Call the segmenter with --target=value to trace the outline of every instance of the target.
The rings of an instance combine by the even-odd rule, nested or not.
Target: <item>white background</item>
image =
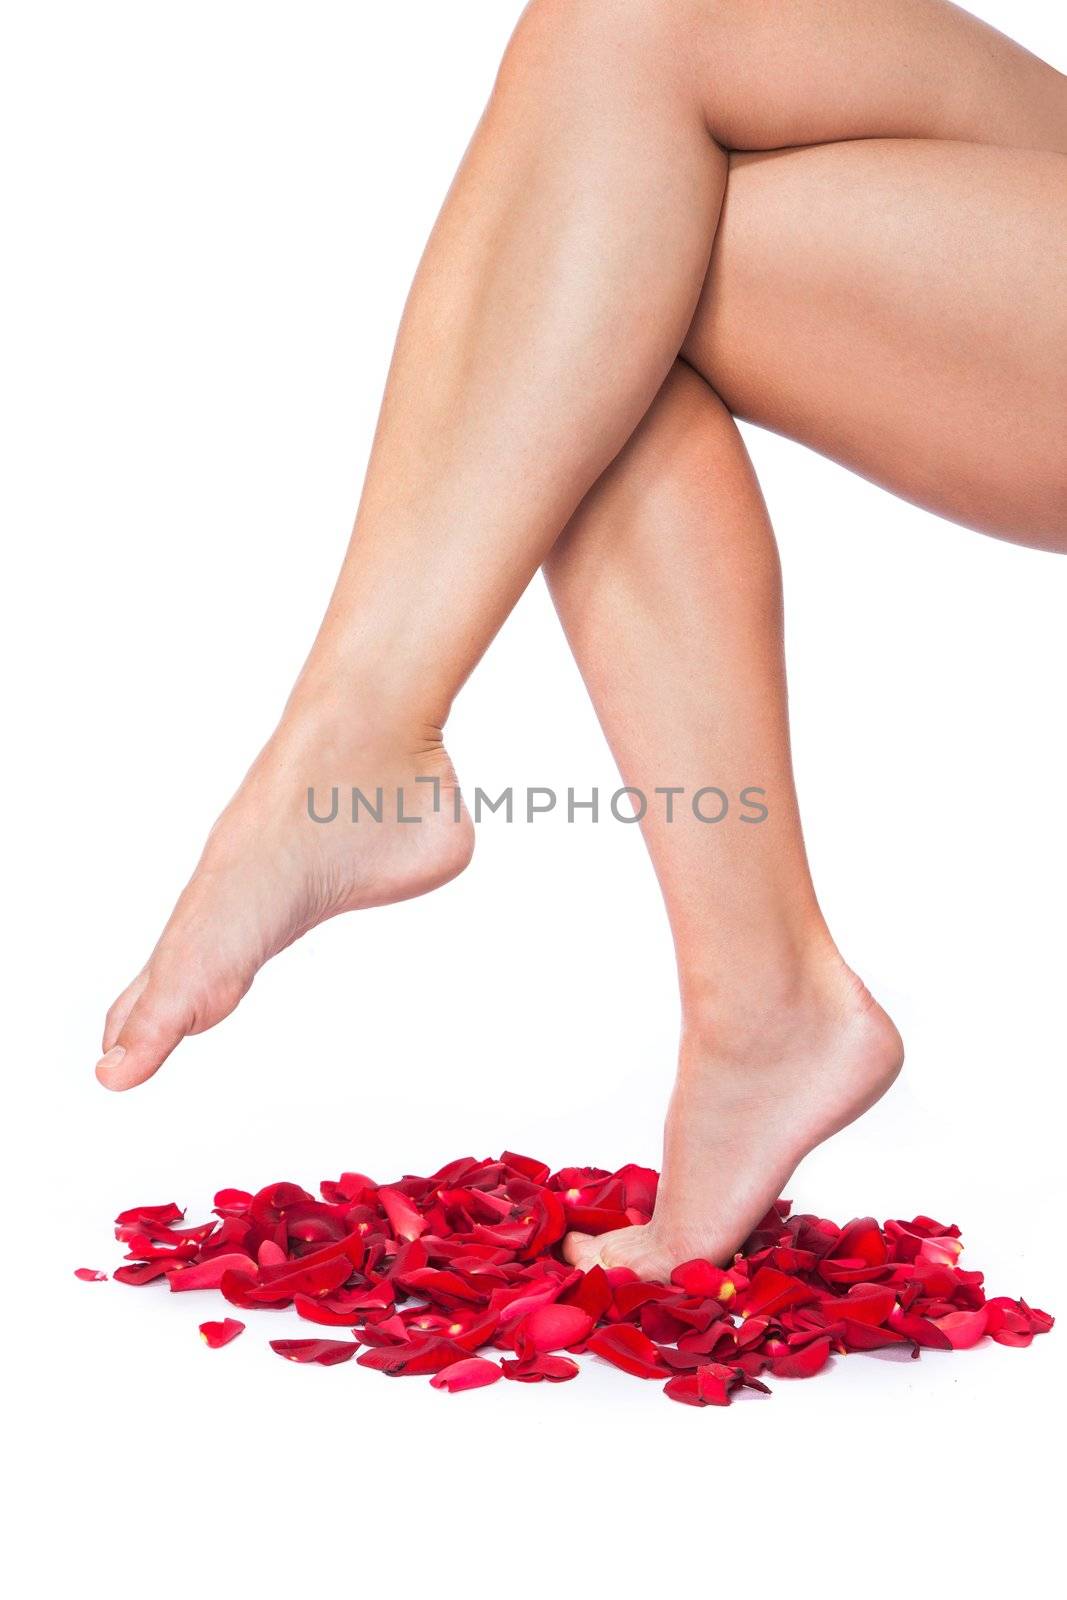
[[[201,1220],[216,1187],[333,1176],[348,1166],[384,1179],[510,1146],[552,1162],[655,1163],[678,1021],[665,919],[635,828],[484,823],[471,871],[436,897],[331,923],[271,964],[232,1020],[182,1049],[139,1093],[113,1098],[91,1076],[104,1009],[143,961],[214,817],[272,725],[319,617],[347,538],[396,322],[413,268],[519,8],[514,0],[392,0],[392,4],[37,3],[4,6],[0,58],[3,226],[4,657],[7,839],[7,1353],[5,1433],[17,1452],[19,1594],[102,1585],[114,1596],[382,1592],[402,1581],[440,1593],[646,1593],[648,1585],[777,1587],[842,1576],[874,1593],[1031,1583],[1054,1533],[1047,1451],[1063,1365],[1058,1331],[1023,1352],[995,1347],[913,1363],[857,1356],[810,1384],[778,1384],[773,1400],[698,1414],[603,1366],[560,1388],[509,1385],[455,1398],[355,1368],[297,1369],[266,1349],[290,1318],[261,1314],[232,1348],[208,1353],[195,1329],[220,1301],[75,1282],[71,1268],[117,1264],[109,1221],[121,1206],[176,1199]],[[784,551],[796,755],[816,879],[841,947],[901,1025],[910,1054],[900,1086],[860,1125],[807,1161],[791,1188],[797,1205],[834,1217],[931,1214],[957,1222],[991,1289],[1067,1310],[1061,1239],[1067,561],[986,541],[905,505],[792,444],[748,431]],[[455,711],[450,746],[465,783],[613,788],[616,776],[538,580],[509,622]],[[1063,67],[1067,24],[1044,0],[987,0],[975,9]]]

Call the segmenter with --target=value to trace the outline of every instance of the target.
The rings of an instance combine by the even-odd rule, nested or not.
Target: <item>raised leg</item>
[[[509,49],[493,96],[429,243],[401,327],[353,540],[323,626],[278,729],[217,826],[147,965],[110,1010],[97,1076],[117,1090],[145,1081],[185,1035],[214,1025],[240,1000],[262,962],[327,915],[426,891],[461,869],[472,848],[468,820],[449,826],[425,810],[422,825],[316,831],[303,810],[308,785],[396,789],[429,772],[451,781],[440,732],[455,693],[582,498],[625,443],[662,384],[690,327],[706,276],[731,149],[887,136],[954,138],[984,110],[991,139],[1034,146],[1054,137],[1059,75],[943,0],[531,0]]]
[[[870,140],[734,158],[711,270],[684,352],[736,414],[800,440],[914,502],[984,532],[1051,550],[1067,550],[1067,155],[956,143]],[[1067,150],[1067,81],[1060,98]]]

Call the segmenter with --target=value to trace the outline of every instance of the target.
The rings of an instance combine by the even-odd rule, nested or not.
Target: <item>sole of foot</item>
[[[440,745],[410,749],[401,741],[348,745],[327,737],[312,738],[304,728],[295,734],[280,732],[265,749],[212,830],[197,868],[182,894],[147,964],[108,1011],[96,1076],[109,1090],[127,1091],[152,1076],[184,1037],[211,1029],[237,1006],[265,962],[318,924],[343,912],[387,904],[424,894],[455,878],[470,862],[475,837],[448,758]]]

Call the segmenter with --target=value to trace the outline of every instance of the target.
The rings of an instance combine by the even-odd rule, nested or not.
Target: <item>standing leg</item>
[[[115,1090],[143,1083],[185,1035],[213,1026],[237,1004],[265,959],[330,914],[423,892],[460,871],[472,848],[467,819],[450,828],[426,811],[422,828],[314,829],[303,812],[307,786],[412,787],[420,773],[451,779],[440,732],[455,694],[588,489],[624,444],[657,393],[688,331],[706,273],[728,166],[724,149],[901,135],[951,139],[985,105],[992,137],[1028,145],[1049,138],[1059,75],[943,0],[531,0],[508,51],[494,93],[430,240],[403,319],[351,546],[319,636],[276,733],[218,824],[146,967],[110,1010],[97,1076]]]
[[[567,1250],[578,1264],[628,1265],[648,1277],[663,1277],[684,1258],[726,1259],[777,1196],[804,1153],[867,1109],[896,1076],[901,1058],[900,1036],[839,957],[816,901],[805,856],[790,761],[777,549],[758,486],[734,420],[701,378],[679,363],[635,436],[588,497],[545,567],[553,597],[625,781],[650,797],[642,827],[665,898],[676,949],[684,1020],[678,1074],[667,1122],[659,1197],[652,1225],[593,1239],[572,1235]],[[736,803],[746,786],[758,787],[766,818]],[[731,802],[721,822],[722,801],[707,794],[696,812],[691,797],[706,786],[718,786]],[[681,789],[668,820],[667,799],[653,792],[670,785]]]
[[[688,367],[680,366],[622,455],[590,494],[546,565],[558,609],[624,775],[635,787],[718,782],[732,795],[755,778],[769,790],[766,823],[702,828],[683,804],[670,826],[653,810],[643,825],[674,929],[684,1011],[678,1080],[667,1123],[660,1195],[652,1226],[567,1245],[577,1263],[624,1264],[658,1277],[686,1254],[726,1258],[775,1196],[804,1152],[864,1110],[893,1078],[900,1054],[895,1030],[836,956],[808,878],[789,769],[775,546],[743,446],[726,406]],[[734,158],[710,276],[685,351],[740,413],[835,456],[898,493],[974,527],[1045,549],[1067,551],[1067,160],[1063,155],[944,142],[870,141]]]

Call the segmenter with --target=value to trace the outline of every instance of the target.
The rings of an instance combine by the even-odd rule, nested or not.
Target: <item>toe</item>
[[[596,1237],[573,1230],[564,1237],[562,1248],[565,1259],[572,1265],[583,1271],[588,1271],[600,1262],[599,1241]]]
[[[150,985],[146,985],[119,1029],[112,1044],[96,1066],[96,1074],[100,1082],[110,1090],[124,1091],[143,1083],[155,1073],[180,1041],[190,1030],[192,1020],[187,1008],[173,997],[160,997],[154,993]]]
[[[106,1019],[102,1042],[102,1049],[106,1056],[115,1045],[130,1013],[146,987],[148,979],[148,971],[147,966],[120,995],[109,1009]]]

